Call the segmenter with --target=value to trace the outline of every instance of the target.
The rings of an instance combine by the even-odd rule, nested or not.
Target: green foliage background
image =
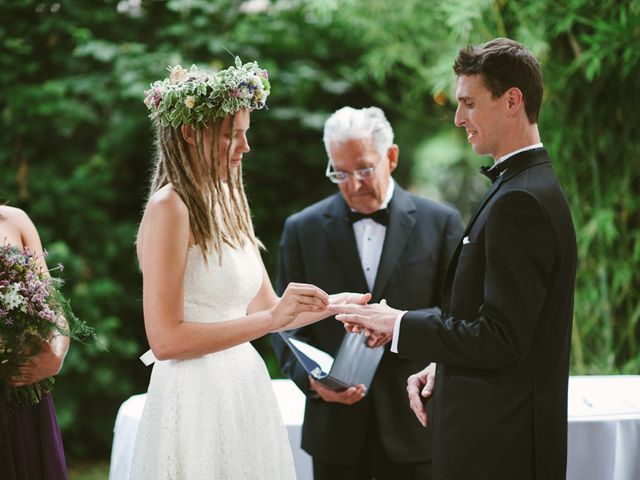
[[[52,264],[63,262],[67,291],[77,315],[97,328],[99,343],[72,346],[54,394],[70,464],[82,458],[108,458],[116,409],[130,395],[145,390],[150,372],[136,358],[147,348],[141,313],[141,280],[135,257],[135,233],[145,199],[153,141],[141,94],[151,81],[164,77],[169,64],[227,66],[233,61],[226,48],[248,61],[256,59],[269,70],[273,87],[269,111],[253,115],[250,136],[252,151],[245,159],[246,184],[257,231],[269,249],[264,258],[273,276],[279,236],[285,216],[335,191],[323,177],[325,158],[320,134],[325,117],[340,106],[382,106],[393,124],[402,159],[395,178],[405,186],[456,205],[468,217],[487,185],[474,171],[489,160],[476,158],[452,123],[455,106],[451,65],[459,47],[505,35],[527,44],[542,60],[546,86],[540,128],[572,208],[578,234],[580,262],[577,283],[572,363],[574,373],[638,373],[640,301],[637,271],[640,257],[640,143],[637,139],[640,101],[640,0],[547,0],[403,0],[282,0],[50,1],[0,0],[0,199],[27,211],[38,227]],[[274,377],[278,374],[267,338],[256,342]]]

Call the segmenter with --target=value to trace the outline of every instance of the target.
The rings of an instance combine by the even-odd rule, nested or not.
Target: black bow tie
[[[369,214],[366,214],[349,210],[347,213],[347,217],[348,221],[352,224],[359,221],[363,219],[369,218],[382,225],[387,226],[389,222],[389,212],[388,208],[384,208]]]
[[[501,173],[505,171],[507,166],[504,161],[497,164],[492,165],[494,166],[481,166],[479,172],[484,175],[490,179],[493,184],[501,174]]]

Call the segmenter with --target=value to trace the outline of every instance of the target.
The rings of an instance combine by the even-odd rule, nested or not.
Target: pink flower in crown
[[[145,90],[144,93],[145,95],[144,102],[148,109],[149,108],[150,108],[153,103],[152,90]]]
[[[270,78],[269,77],[267,70],[261,70],[260,72],[260,76],[261,76],[266,79]]]
[[[163,90],[159,87],[156,86],[151,89],[144,92],[146,96],[144,100],[145,105],[149,108],[153,108],[157,109],[161,103],[162,99]]]

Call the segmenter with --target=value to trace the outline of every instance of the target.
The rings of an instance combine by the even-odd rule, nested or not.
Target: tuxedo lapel
[[[393,198],[389,206],[390,210],[389,215],[389,223],[386,233],[379,265],[373,290],[373,297],[374,301],[378,301],[403,251],[409,236],[416,222],[413,212],[415,211],[415,206],[407,193],[396,184]]]
[[[465,228],[463,235],[463,238],[466,237],[473,226],[479,214],[483,209],[486,204],[498,190],[502,182],[504,175],[500,175],[492,185],[485,195],[481,201],[479,206]],[[462,239],[460,240],[459,247],[462,243]]]
[[[459,256],[463,243],[465,237],[467,237],[479,214],[483,209],[486,204],[498,190],[500,185],[502,182],[504,174],[497,178],[485,195],[470,221],[469,221],[449,263],[445,277],[444,284],[442,304],[443,308],[449,308],[449,300],[450,290],[457,265]]]
[[[368,289],[362,268],[353,230],[352,225],[346,220],[346,205],[341,195],[337,194],[327,209],[324,215],[324,226],[329,242],[336,253],[346,273],[352,279],[354,291],[359,292],[366,292]]]
[[[509,164],[505,171],[495,181],[485,195],[465,229],[462,238],[458,244],[450,262],[445,276],[442,308],[448,308],[450,290],[455,272],[459,256],[463,243],[465,237],[467,237],[480,213],[488,202],[495,194],[499,189],[502,183],[507,181],[512,177],[529,168],[547,163],[548,165],[549,161],[547,151],[543,148],[539,148],[520,153],[506,160]]]

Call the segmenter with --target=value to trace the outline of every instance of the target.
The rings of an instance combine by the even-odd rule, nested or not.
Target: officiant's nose
[[[348,191],[353,192],[357,192],[361,187],[363,183],[363,181],[357,179],[355,175],[351,174],[353,175],[349,175],[347,182]]]

